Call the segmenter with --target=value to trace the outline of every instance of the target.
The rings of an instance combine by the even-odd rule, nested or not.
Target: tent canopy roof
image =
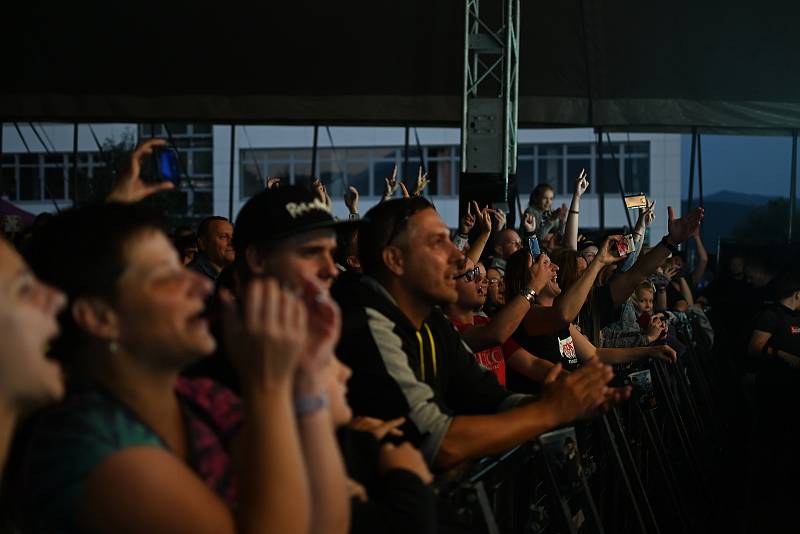
[[[5,77],[0,92],[0,116],[3,120],[68,121],[152,121],[171,120],[260,123],[460,125],[461,115],[464,9],[462,0],[386,2],[351,1],[233,2],[208,6],[178,0],[160,4],[122,3],[75,3],[47,1],[16,2],[4,8],[4,29],[0,37]],[[695,126],[705,131],[744,130],[768,133],[800,127],[800,54],[796,54],[800,3],[786,1],[707,3],[685,0],[666,2],[568,0],[562,2],[521,1],[519,116],[520,126],[569,127],[599,127],[622,130],[685,131]],[[497,0],[482,0],[484,13]]]

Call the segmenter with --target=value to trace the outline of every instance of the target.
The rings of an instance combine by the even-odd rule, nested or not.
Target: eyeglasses
[[[462,278],[464,278],[467,283],[472,282],[476,280],[480,275],[480,268],[477,266],[465,272],[455,276],[452,278],[455,280]]]
[[[501,278],[488,278],[487,281],[489,285],[497,285],[503,282],[503,279]]]

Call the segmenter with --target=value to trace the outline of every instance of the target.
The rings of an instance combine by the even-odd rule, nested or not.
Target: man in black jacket
[[[343,311],[343,328],[337,356],[353,369],[348,398],[355,413],[389,420],[405,416],[404,435],[420,448],[431,466],[445,470],[467,459],[501,453],[555,427],[595,411],[605,403],[614,400],[617,393],[606,386],[613,376],[611,368],[596,361],[559,380],[560,366],[553,367],[543,398],[535,403],[529,396],[511,394],[499,385],[493,373],[479,366],[474,356],[437,305],[457,300],[454,278],[464,257],[451,241],[448,229],[429,201],[418,197],[387,201],[371,209],[363,220],[359,235],[359,257],[365,276],[343,275],[331,291]],[[533,303],[535,294],[525,296]]]

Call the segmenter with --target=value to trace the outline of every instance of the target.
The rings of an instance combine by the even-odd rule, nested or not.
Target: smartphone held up
[[[177,186],[179,185],[181,178],[181,165],[178,153],[174,148],[166,147],[158,147],[154,152],[153,159],[155,170],[154,176],[160,181],[166,181],[171,182]]]
[[[616,257],[625,257],[634,252],[635,250],[635,243],[632,234],[628,234],[617,240],[611,240],[609,243],[611,254]]]
[[[536,235],[533,235],[528,238],[528,246],[534,261],[537,261],[541,254],[541,250],[538,239]]]

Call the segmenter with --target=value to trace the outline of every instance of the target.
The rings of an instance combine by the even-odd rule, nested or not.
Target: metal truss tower
[[[519,42],[519,24],[520,0],[465,0],[464,82],[461,139],[461,175],[493,175],[501,178],[503,199],[508,201],[508,176],[516,172],[517,152],[517,141]]]

